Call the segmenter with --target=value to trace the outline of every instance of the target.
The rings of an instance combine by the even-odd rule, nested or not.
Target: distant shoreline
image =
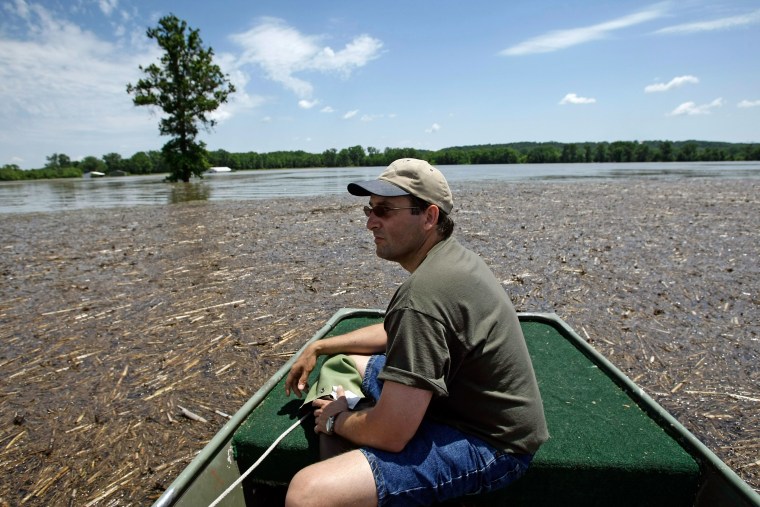
[[[232,152],[222,149],[206,151],[210,166],[228,166],[240,169],[260,169],[314,167],[332,167],[344,165],[369,166],[388,166],[394,159],[409,157],[425,159],[436,165],[457,164],[510,163],[586,163],[627,162],[717,161],[760,160],[760,142],[732,142],[697,140],[649,140],[631,140],[573,142],[533,141],[456,146],[433,150],[410,148],[385,148],[381,151],[372,147],[354,146],[340,149],[330,148],[318,153],[301,150],[285,150],[270,152]],[[48,164],[45,168],[25,169],[43,174],[58,170],[103,171],[117,170],[145,174],[145,167],[162,168],[161,150],[142,150],[124,159],[119,153],[111,153],[100,158],[89,156],[74,162],[65,154],[57,153],[48,158]],[[10,173],[22,169],[15,164],[6,164],[0,168],[0,180],[6,179],[3,171]]]

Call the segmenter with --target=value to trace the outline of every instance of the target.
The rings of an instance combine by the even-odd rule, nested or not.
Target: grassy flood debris
[[[2,216],[0,268],[0,475],[0,505],[145,505],[156,499],[190,460],[256,389],[340,307],[383,308],[405,273],[399,266],[377,259],[361,210],[363,200],[348,196],[239,202],[202,202],[167,206]],[[755,489],[760,488],[760,367],[760,194],[758,180],[707,179],[635,180],[596,182],[462,184],[455,186],[457,237],[487,260],[520,311],[555,312],[666,408]]]

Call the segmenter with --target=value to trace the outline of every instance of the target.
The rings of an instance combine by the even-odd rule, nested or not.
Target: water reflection
[[[54,185],[49,187],[50,192],[55,199],[64,207],[71,207],[75,206],[78,200],[80,187],[75,184],[79,181],[71,180],[61,180],[60,185]]]
[[[211,195],[211,187],[203,182],[189,182],[187,183],[182,182],[178,183],[169,183],[171,189],[169,195],[168,204],[176,204],[184,202],[197,201],[206,201],[210,199]]]

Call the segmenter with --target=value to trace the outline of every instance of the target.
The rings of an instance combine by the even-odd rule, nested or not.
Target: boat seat
[[[565,336],[562,328],[552,323],[527,319],[521,322],[538,380],[551,437],[539,450],[528,473],[514,484],[499,492],[461,499],[451,505],[548,505],[685,506],[692,505],[699,485],[700,468],[698,463],[620,387]],[[239,428],[233,438],[233,448],[241,473],[255,462],[277,437],[298,419],[301,400],[284,397],[284,378]],[[313,430],[314,424],[311,416],[280,443],[248,479],[247,489],[255,489],[257,485],[286,485],[298,470],[318,459],[318,439]],[[330,335],[339,334],[380,320],[363,317],[341,321]]]

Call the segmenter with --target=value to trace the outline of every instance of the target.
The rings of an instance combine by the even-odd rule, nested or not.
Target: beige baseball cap
[[[347,188],[352,195],[363,196],[375,195],[389,197],[412,195],[437,206],[444,212],[449,214],[453,208],[453,198],[448,184],[442,173],[426,161],[412,158],[403,158],[393,162],[387,168],[376,180],[372,180],[350,183]]]

